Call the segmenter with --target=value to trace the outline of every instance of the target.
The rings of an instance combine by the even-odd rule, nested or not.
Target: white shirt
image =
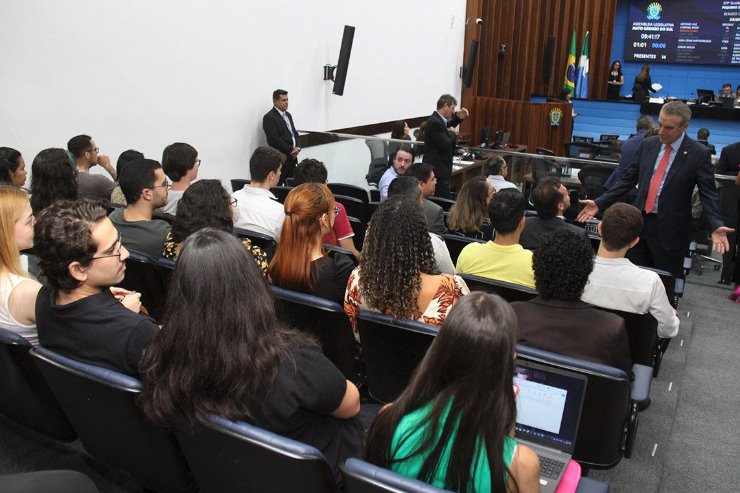
[[[232,197],[237,199],[237,214],[235,214],[235,227],[246,229],[269,235],[279,241],[280,234],[285,216],[284,207],[269,190],[247,186],[233,193]]]
[[[581,299],[586,302],[596,306],[633,313],[651,313],[658,322],[658,336],[665,338],[673,337],[678,333],[679,325],[679,320],[670,304],[663,284],[658,274],[652,271],[638,267],[626,258],[608,259],[596,256],[593,268]]]
[[[11,314],[9,308],[9,298],[13,290],[20,284],[25,281],[29,281],[29,279],[8,272],[0,281],[0,328],[14,332],[24,337],[34,346],[38,346],[38,336],[35,324],[28,325],[22,324],[15,320]]]
[[[503,189],[510,188],[517,188],[517,186],[513,183],[506,181],[504,177],[500,175],[488,175],[487,179],[493,186],[496,192],[497,192]]]
[[[446,244],[442,238],[433,233],[429,233],[434,252],[436,268],[441,274],[449,274],[453,275],[456,274],[455,266],[452,261]]]
[[[166,205],[161,208],[161,212],[167,213],[172,215],[176,215],[177,211],[177,206],[183,195],[185,191],[175,191],[169,190],[167,198],[168,201]]]

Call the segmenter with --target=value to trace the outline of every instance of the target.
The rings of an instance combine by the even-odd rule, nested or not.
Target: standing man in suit
[[[295,145],[297,144],[298,133],[293,122],[292,115],[287,111],[289,103],[288,92],[282,89],[278,89],[273,92],[273,103],[274,107],[263,117],[263,130],[266,136],[268,145],[278,150],[287,157],[283,166],[280,181],[277,185],[283,185],[286,179],[293,176],[293,170],[297,162],[297,157],[301,149]]]
[[[423,161],[434,166],[434,171],[437,181],[435,196],[445,198],[450,198],[450,190],[449,183],[452,172],[452,160],[457,138],[455,131],[448,129],[456,127],[470,114],[465,107],[456,113],[455,109],[457,102],[455,98],[448,94],[444,94],[437,100],[437,109],[428,119],[426,123],[424,144],[425,150]]]
[[[691,240],[691,199],[694,186],[698,186],[701,202],[712,231],[713,249],[721,254],[729,249],[727,234],[733,230],[724,226],[719,209],[719,199],[713,178],[709,149],[688,137],[685,132],[691,117],[691,110],[685,103],[673,100],[662,107],[659,117],[659,135],[645,139],[639,148],[629,168],[619,182],[610,190],[594,201],[590,200],[579,201],[585,206],[577,218],[582,222],[587,221],[616,201],[635,185],[639,183],[636,200],[634,205],[643,211],[644,221],[640,242],[630,252],[629,257],[635,264],[662,269],[678,276],[682,273],[683,258]]]

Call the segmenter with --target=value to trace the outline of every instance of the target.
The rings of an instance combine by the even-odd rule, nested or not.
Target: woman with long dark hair
[[[621,67],[621,62],[618,60],[614,60],[610,68],[608,76],[607,99],[612,100],[618,100],[620,96],[620,90],[624,83],[624,78]]]
[[[490,222],[487,208],[495,192],[493,185],[484,176],[478,176],[464,183],[449,213],[448,220],[449,233],[455,233],[466,237],[480,239],[487,241],[492,239],[493,228]]]
[[[397,400],[382,410],[370,428],[365,453],[368,461],[410,477],[456,492],[539,492],[539,461],[535,453],[526,446],[517,444],[511,436],[516,420],[516,403],[512,386],[517,335],[517,319],[510,305],[497,295],[475,292],[465,297],[453,307],[426,355],[415,372],[409,385]]]
[[[57,148],[51,148],[40,151],[32,162],[31,197],[30,202],[35,215],[56,201],[65,200],[77,200],[77,184],[76,184],[74,163],[66,150]]]
[[[269,278],[274,285],[296,291],[309,293],[342,304],[348,279],[354,267],[354,263],[350,257],[338,252],[328,255],[324,248],[322,239],[325,234],[333,232],[332,227],[335,215],[339,211],[335,207],[335,201],[332,193],[326,185],[318,183],[304,183],[292,189],[287,195],[284,206],[285,216],[277,249],[268,269]]]
[[[323,354],[315,342],[300,334],[286,330],[278,322],[269,288],[250,254],[236,238],[227,232],[206,228],[192,234],[184,242],[169,287],[163,327],[147,350],[140,367],[143,388],[140,398],[141,408],[150,419],[164,425],[192,425],[202,420],[206,414],[214,413],[231,420],[243,420],[282,435],[313,445],[322,451],[338,475],[338,465],[359,449],[362,431],[353,418],[360,410],[359,392]]]
[[[7,163],[4,163],[0,169],[0,182],[6,183],[16,187],[22,187],[25,185],[27,174],[25,162],[20,152],[15,149],[7,147],[0,147],[0,160],[6,160]]]
[[[370,221],[358,267],[354,269],[347,284],[344,307],[355,330],[357,316],[360,310],[370,310],[388,314],[398,319],[412,319],[435,325],[441,325],[450,307],[470,290],[460,276],[447,274],[437,275],[435,271],[435,258],[427,223],[422,208],[417,203],[397,197],[392,197],[381,204]]]
[[[233,214],[232,199],[219,180],[213,179],[207,179],[195,183],[186,190],[178,204],[178,213],[173,222],[173,226],[166,239],[162,256],[176,261],[182,244],[189,235],[206,227],[210,227],[230,233],[233,231]],[[252,245],[249,239],[242,239],[243,245],[250,251],[261,270],[265,273],[268,265],[266,253],[256,245]]]

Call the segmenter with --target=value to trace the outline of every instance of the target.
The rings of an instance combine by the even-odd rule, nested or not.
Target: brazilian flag
[[[569,91],[572,97],[575,91],[576,71],[576,33],[574,29],[572,36],[571,44],[567,62],[566,70],[564,79],[563,88]]]

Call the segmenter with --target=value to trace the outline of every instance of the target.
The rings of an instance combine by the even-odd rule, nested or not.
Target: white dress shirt
[[[233,193],[232,197],[237,199],[237,213],[234,220],[235,227],[246,229],[269,235],[278,242],[285,216],[284,207],[269,190],[247,186]]]

